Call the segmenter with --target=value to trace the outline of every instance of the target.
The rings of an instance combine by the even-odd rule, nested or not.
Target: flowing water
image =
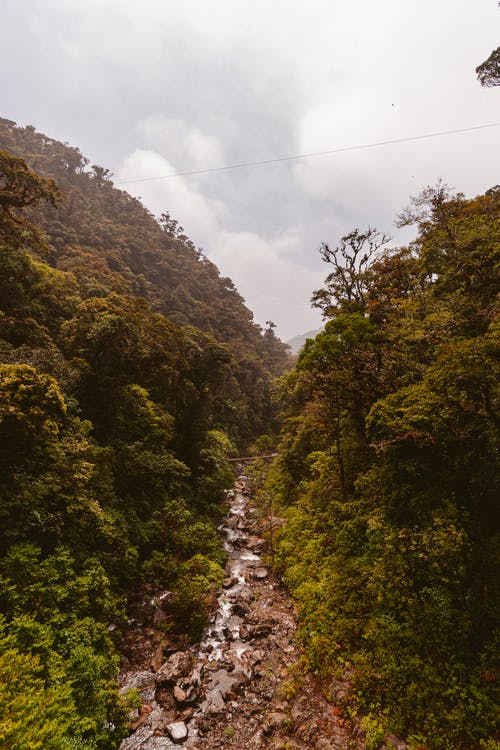
[[[234,491],[229,492],[230,510],[219,529],[223,539],[223,544],[229,558],[223,588],[218,597],[217,608],[198,645],[191,649],[194,665],[189,676],[177,684],[180,689],[196,695],[193,716],[185,716],[180,707],[172,720],[172,707],[169,713],[157,700],[157,691],[155,687],[155,673],[151,670],[133,671],[121,675],[121,690],[125,692],[132,687],[140,691],[143,704],[147,709],[143,722],[120,746],[120,750],[168,750],[175,747],[188,747],[196,739],[198,722],[202,717],[223,711],[228,694],[252,678],[253,649],[249,642],[249,634],[245,619],[252,594],[250,583],[251,579],[265,579],[268,573],[261,565],[258,553],[264,543],[250,532],[251,515],[244,489],[246,480],[241,476]],[[175,744],[169,737],[167,726],[184,718],[186,724],[180,729],[189,731],[185,740],[178,738]]]

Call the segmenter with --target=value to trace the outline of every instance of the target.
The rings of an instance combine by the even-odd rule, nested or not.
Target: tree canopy
[[[216,530],[224,509],[225,492],[234,480],[228,457],[261,433],[273,428],[274,414],[272,377],[288,365],[285,347],[269,329],[263,335],[233,285],[183,235],[171,218],[161,226],[135,199],[113,188],[108,170],[88,163],[76,150],[3,119],[0,128],[0,166],[0,608],[0,665],[1,679],[0,746],[30,750],[41,747],[105,750],[116,747],[127,732],[127,706],[117,692],[118,648],[130,609],[168,589],[174,595],[167,618],[171,638],[197,639],[205,621],[212,591],[222,580],[224,557]],[[24,153],[43,175],[34,172],[20,154]]]
[[[284,424],[278,456],[266,489],[279,499],[288,522],[280,533],[277,555],[282,575],[295,596],[300,612],[300,632],[309,666],[327,682],[342,674],[351,687],[344,706],[345,716],[360,713],[368,747],[377,748],[388,734],[402,735],[414,745],[440,749],[496,747],[498,682],[496,655],[499,632],[499,556],[498,469],[499,347],[498,310],[500,247],[500,196],[497,187],[469,200],[440,183],[421,192],[399,218],[402,223],[417,223],[420,233],[409,248],[386,248],[374,229],[352,231],[333,251],[324,243],[320,254],[333,269],[312,301],[324,311],[325,330],[307,342],[283,392]]]

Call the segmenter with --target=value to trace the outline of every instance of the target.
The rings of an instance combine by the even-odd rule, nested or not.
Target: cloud
[[[216,225],[217,205],[215,200],[211,200],[193,188],[182,178],[151,180],[151,177],[168,175],[176,172],[175,167],[161,155],[151,150],[142,150],[138,149],[125,158],[118,172],[119,179],[118,184],[122,180],[147,178],[146,182],[126,186],[130,192],[143,198],[149,208],[158,216],[162,213],[167,211],[181,223],[187,231],[191,232],[193,239],[210,236],[214,233]]]
[[[144,140],[154,148],[160,148],[162,154],[166,154],[175,164],[175,171],[203,170],[221,166],[225,164],[225,158],[222,145],[216,137],[203,132],[199,129],[190,127],[180,118],[148,117],[138,123],[137,130]]]
[[[303,238],[298,228],[291,228],[273,239],[248,231],[228,231],[223,223],[224,206],[217,201],[208,199],[197,186],[181,177],[128,185],[130,192],[140,197],[157,216],[167,210],[179,220],[189,236],[218,266],[223,274],[231,277],[242,295],[251,306],[257,322],[262,325],[270,318],[277,323],[279,332],[285,338],[291,337],[304,326],[319,327],[320,315],[308,307],[312,291],[321,283],[322,276],[299,262],[303,255]],[[151,150],[137,150],[125,158],[119,170],[119,181],[142,176],[164,175],[174,172],[173,166],[161,155]],[[193,142],[192,134],[185,128],[180,128],[186,142],[180,145],[181,151]],[[204,142],[203,133],[199,141]]]
[[[212,0],[71,0],[30,0],[30,13],[19,0],[3,0],[0,36],[0,84],[5,116],[23,124],[30,123],[49,135],[78,146],[92,160],[124,178],[138,178],[343,147],[498,121],[498,91],[481,89],[475,78],[474,69],[497,44],[498,9],[494,0],[422,0],[418,2],[351,0]],[[390,233],[395,214],[423,187],[441,178],[471,196],[498,182],[498,129],[244,169],[127,186],[157,214],[168,209],[198,245],[233,279],[260,321],[274,317],[283,336],[316,327],[307,300],[326,274],[316,250],[323,239],[332,244],[353,228],[370,224]]]

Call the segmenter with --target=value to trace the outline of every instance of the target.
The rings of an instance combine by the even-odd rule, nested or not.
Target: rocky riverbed
[[[292,603],[271,572],[262,564],[260,556],[266,548],[261,535],[261,525],[248,501],[245,480],[241,477],[232,496],[230,511],[221,528],[229,558],[222,590],[218,598],[216,611],[204,634],[201,644],[169,653],[160,629],[153,627],[143,628],[135,647],[140,658],[127,662],[120,677],[121,691],[126,692],[133,688],[140,696],[141,704],[131,717],[132,734],[120,745],[120,750],[165,750],[181,747],[191,750],[266,748],[274,750],[298,748],[336,749],[351,747],[345,723],[335,705],[326,700],[311,677],[297,677],[298,649],[295,640],[295,617]],[[160,619],[162,609],[160,600],[155,610]]]

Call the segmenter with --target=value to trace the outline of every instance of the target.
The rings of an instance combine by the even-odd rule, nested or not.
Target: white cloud
[[[156,180],[151,178],[174,174],[176,170],[172,164],[159,154],[151,150],[136,150],[125,158],[119,170],[119,181],[123,180],[147,178],[145,182],[136,184],[124,185],[131,193],[141,197],[153,213],[158,216],[162,213],[167,211],[192,233],[193,238],[198,237],[210,236],[213,232],[216,224],[216,202],[207,198],[193,188],[182,178],[176,178]]]
[[[153,149],[159,150],[174,163],[176,171],[200,170],[223,166],[225,162],[225,158],[222,145],[218,139],[213,136],[203,132],[197,128],[193,128],[180,118],[147,117],[138,124],[137,131]]]
[[[3,0],[0,36],[0,87],[4,108],[3,115],[80,147],[91,159],[130,179],[348,146],[498,121],[498,90],[480,88],[473,70],[497,45],[498,10],[496,0],[421,0],[417,2],[358,0],[212,0],[35,0],[30,0],[29,14],[18,0]],[[219,266],[222,274],[231,276],[260,321],[273,317],[285,337],[318,325],[309,307],[309,295],[326,274],[315,249],[324,240],[333,243],[353,227],[371,224],[390,233],[394,215],[423,187],[441,178],[470,196],[498,182],[498,129],[254,168],[128,185],[156,215],[167,209]]]
[[[151,180],[141,183],[128,185],[130,192],[141,197],[149,208],[157,215],[166,210],[179,220],[189,236],[198,246],[202,246],[207,256],[217,264],[223,274],[231,277],[254,313],[256,321],[263,326],[269,318],[277,323],[279,333],[285,338],[291,337],[304,326],[311,328],[319,326],[319,313],[309,309],[309,300],[312,292],[321,282],[322,276],[296,261],[302,254],[302,238],[297,228],[292,228],[272,240],[250,231],[227,231],[221,218],[225,208],[216,201],[207,199],[197,187],[181,177],[168,180]],[[119,179],[125,181],[131,177],[165,175],[173,172],[172,166],[165,158],[151,150],[136,150],[126,158],[119,170]],[[191,141],[190,132],[185,132],[187,143]]]

